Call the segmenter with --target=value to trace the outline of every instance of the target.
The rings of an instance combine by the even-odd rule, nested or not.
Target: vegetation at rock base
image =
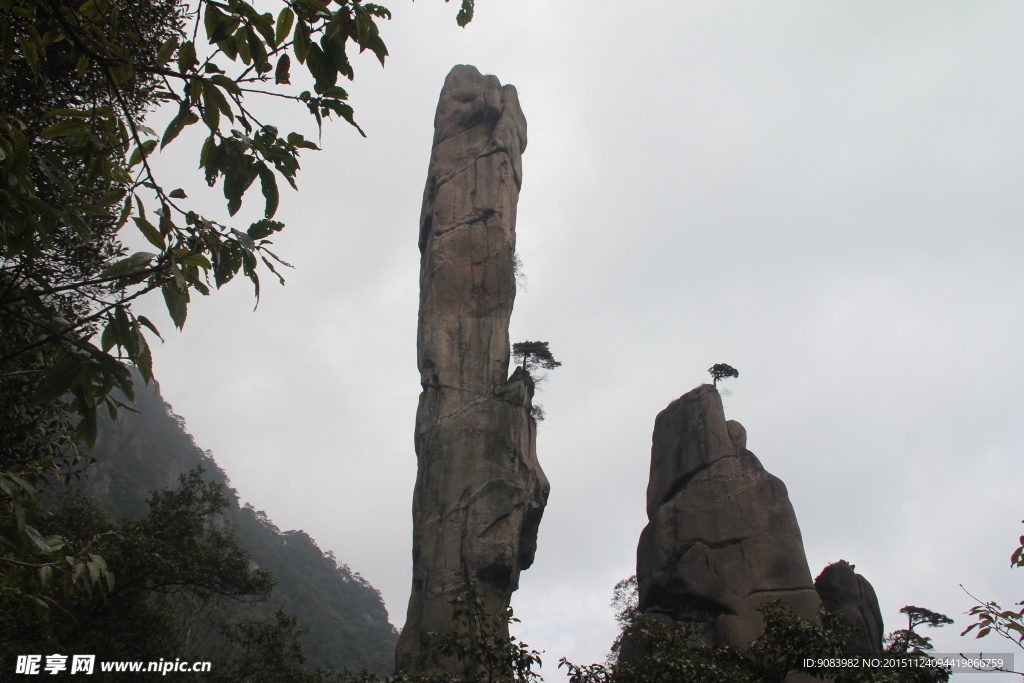
[[[764,604],[759,609],[764,619],[764,632],[744,651],[734,648],[716,648],[708,645],[710,624],[698,620],[680,621],[639,615],[636,577],[632,576],[616,584],[612,600],[620,630],[605,664],[576,665],[563,658],[559,667],[567,667],[571,683],[605,683],[748,682],[781,680],[791,673],[801,672],[816,678],[826,678],[838,682],[923,682],[949,680],[949,670],[929,665],[887,669],[852,666],[823,668],[806,666],[807,660],[844,660],[848,662],[859,658],[846,654],[845,645],[857,627],[850,625],[840,613],[821,610],[814,620],[805,619],[794,613],[786,603],[779,601]],[[885,657],[913,660],[915,664],[928,663],[931,646],[926,639],[921,648],[907,650],[888,648]],[[928,622],[942,625],[945,615],[935,615],[930,622],[912,618],[907,631]],[[631,656],[622,658],[623,647],[628,639]]]
[[[278,610],[297,620],[297,640],[303,645],[308,667],[330,669],[365,668],[384,675],[392,671],[397,632],[390,622],[379,591],[330,552],[323,552],[309,535],[300,530],[282,531],[261,510],[240,502],[227,477],[208,452],[201,451],[185,428],[185,422],[153,389],[140,385],[136,387],[137,413],[124,412],[116,424],[105,418],[100,420],[97,443],[92,452],[97,461],[77,485],[112,519],[138,520],[149,511],[142,492],[163,489],[180,474],[202,466],[205,480],[222,486],[228,505],[219,515],[232,529],[238,545],[258,567],[271,573],[277,584],[267,599],[249,604],[235,604],[232,609],[240,618],[275,624]]]
[[[279,613],[275,622],[242,618],[231,608],[234,603],[244,604],[266,599],[275,584],[269,572],[254,566],[221,516],[229,504],[221,484],[204,481],[201,468],[181,477],[178,488],[156,493],[149,500],[149,515],[117,526],[79,491],[69,487],[56,502],[54,514],[45,521],[74,542],[90,538],[109,563],[117,568],[101,591],[66,593],[61,583],[44,580],[43,591],[60,598],[60,608],[26,624],[16,612],[0,612],[0,651],[4,652],[3,670],[13,671],[17,653],[91,653],[101,661],[186,659],[215,661],[215,680],[230,681],[250,680],[309,681],[321,679],[305,668],[294,621]],[[244,678],[233,674],[260,668],[266,675],[261,678]],[[96,673],[96,681],[124,675]],[[193,680],[184,674],[178,680]]]

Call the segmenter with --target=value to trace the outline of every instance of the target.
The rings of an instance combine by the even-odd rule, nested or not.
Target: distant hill
[[[149,510],[145,499],[155,490],[176,487],[179,475],[202,465],[209,480],[224,484],[232,505],[225,516],[235,527],[238,543],[259,567],[271,571],[278,582],[270,600],[252,607],[242,606],[245,616],[272,620],[274,611],[282,608],[297,619],[299,627],[309,631],[302,636],[308,666],[356,670],[364,667],[383,675],[392,673],[397,632],[391,623],[379,591],[348,566],[337,561],[333,553],[322,551],[311,537],[301,530],[282,531],[261,511],[248,504],[240,505],[237,492],[228,486],[228,476],[215,462],[211,453],[200,449],[185,429],[185,420],[174,413],[155,387],[136,384],[136,408],[140,413],[121,410],[118,423],[103,419],[92,455],[96,460],[78,486],[114,520],[143,518]]]

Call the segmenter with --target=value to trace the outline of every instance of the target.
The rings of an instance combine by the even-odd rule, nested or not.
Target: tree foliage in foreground
[[[265,601],[233,606],[239,618],[276,623],[279,609],[298,620],[304,632],[300,637],[309,668],[339,669],[364,667],[386,675],[393,670],[397,633],[390,621],[381,594],[363,578],[301,530],[280,530],[266,514],[241,500],[230,486],[228,476],[208,451],[203,451],[188,432],[184,421],[152,386],[146,388],[136,376],[136,412],[123,411],[116,423],[101,415],[97,442],[90,454],[97,460],[78,487],[113,520],[140,520],[148,515],[147,492],[160,489],[180,473],[203,467],[205,480],[223,485],[229,505],[221,514],[224,521],[232,526],[237,543],[261,569],[271,572],[277,583],[271,596]],[[358,520],[345,522],[358,525]]]
[[[258,300],[261,270],[279,278],[284,261],[272,252],[270,237],[285,227],[277,218],[280,179],[295,189],[300,152],[319,148],[301,134],[267,119],[259,104],[266,96],[290,101],[320,126],[325,118],[340,117],[358,128],[342,82],[355,76],[350,53],[369,51],[383,64],[388,53],[376,23],[391,16],[384,6],[360,0],[279,0],[274,12],[260,12],[244,0],[200,0],[194,5],[175,0],[0,0],[0,367],[0,599],[47,610],[50,605],[25,579],[26,573],[54,571],[69,579],[72,586],[98,584],[91,545],[72,548],[57,535],[46,541],[38,530],[46,515],[34,492],[47,480],[84,464],[77,445],[94,443],[100,409],[113,416],[134,399],[130,364],[148,381],[153,373],[147,334],[160,335],[153,322],[132,312],[138,298],[159,291],[176,328],[184,325],[192,296],[204,296],[240,275],[252,281]],[[199,124],[208,134],[196,154],[206,184],[222,188],[229,217],[237,215],[245,194],[259,181],[264,217],[246,226],[220,221],[195,209],[174,179],[161,176],[152,164],[152,154],[175,141],[185,128]],[[157,107],[171,107],[176,113],[163,131],[145,126],[145,115]],[[121,243],[121,230],[131,227],[149,244],[148,250],[129,254]],[[472,18],[474,0],[463,0],[456,20],[463,26]],[[52,551],[43,563],[26,561],[29,549]]]
[[[968,626],[960,635],[965,635],[976,630],[974,638],[982,638],[994,633],[1012,642],[1019,648],[1024,650],[1024,609],[1012,610],[1005,610],[993,601],[975,605],[967,614],[976,617],[976,621]],[[1010,567],[1024,567],[1024,535],[1020,535],[1019,544],[1010,557]],[[1013,673],[1024,677],[1024,670],[1013,671],[1004,668],[994,669]],[[1014,603],[1019,608],[1024,605],[1024,601]]]
[[[60,607],[26,625],[17,613],[0,611],[0,651],[4,652],[3,670],[14,671],[14,655],[29,653],[89,653],[104,661],[209,660],[215,663],[211,675],[201,674],[195,680],[303,683],[324,680],[325,674],[306,670],[295,621],[282,612],[269,621],[241,619],[235,606],[267,599],[275,583],[267,571],[254,567],[222,517],[228,502],[220,484],[203,481],[201,469],[182,476],[177,489],[155,493],[149,501],[150,513],[140,520],[126,520],[118,528],[77,489],[68,489],[55,505],[55,513],[45,524],[61,530],[72,543],[92,540],[113,568],[102,590],[64,594],[61,584],[47,581],[42,591],[60,599]],[[176,680],[193,680],[188,674],[178,674]],[[103,673],[96,671],[96,680],[105,680]],[[124,674],[108,674],[114,679]]]

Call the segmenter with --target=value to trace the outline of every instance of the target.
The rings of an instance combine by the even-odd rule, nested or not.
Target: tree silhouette
[[[720,379],[731,378],[729,377],[738,378],[739,375],[738,370],[727,364],[720,363],[713,366],[707,370],[712,375],[714,382],[714,386],[718,387],[716,382]]]
[[[906,614],[908,618],[908,627],[891,633],[886,639],[888,643],[887,652],[895,654],[901,654],[927,651],[932,649],[931,639],[918,633],[914,630],[917,626],[926,625],[933,627],[940,627],[955,622],[947,616],[918,606],[907,605],[900,610],[901,614]]]
[[[555,360],[549,349],[549,342],[531,341],[526,341],[513,344],[512,354],[517,364],[521,364],[525,371],[529,373],[531,364],[549,370],[559,367],[561,363]]]

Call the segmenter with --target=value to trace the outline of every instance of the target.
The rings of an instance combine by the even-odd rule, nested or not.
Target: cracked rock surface
[[[781,598],[803,617],[814,618],[820,602],[811,579],[796,517],[783,481],[765,471],[757,457],[746,448],[746,431],[737,421],[726,421],[720,395],[712,385],[702,385],[674,401],[657,416],[654,430],[647,501],[648,524],[641,536],[636,556],[640,612],[675,619],[695,618],[709,622],[713,645],[746,647],[764,630],[757,606]]]
[[[519,368],[509,377],[509,323],[516,291],[514,272],[516,206],[522,177],[521,155],[526,145],[526,125],[514,87],[480,74],[474,66],[458,65],[448,74],[437,109],[434,138],[418,235],[421,254],[418,360],[422,389],[416,419],[415,440],[418,468],[413,504],[413,581],[406,621],[396,651],[396,670],[408,673],[461,672],[462,664],[433,652],[431,632],[450,633],[451,601],[469,589],[491,593],[489,610],[501,608],[518,585],[520,571],[532,565],[540,521],[550,488],[536,456],[536,423],[530,415],[534,386],[529,374]]]

